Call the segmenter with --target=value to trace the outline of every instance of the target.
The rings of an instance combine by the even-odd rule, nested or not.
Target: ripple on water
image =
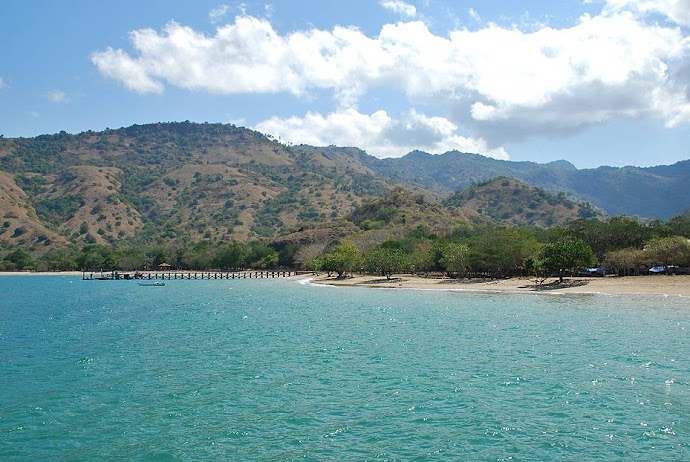
[[[624,457],[633,460],[682,460],[688,458],[690,392],[689,301],[678,299],[662,303],[648,297],[544,297],[529,295],[431,291],[387,291],[316,287],[285,281],[170,281],[162,291],[143,291],[125,281],[102,284],[48,277],[9,282],[0,278],[0,363],[4,369],[0,377],[0,457],[9,460],[73,460],[118,459],[149,460],[392,459],[437,458],[486,460],[535,459],[539,460]]]

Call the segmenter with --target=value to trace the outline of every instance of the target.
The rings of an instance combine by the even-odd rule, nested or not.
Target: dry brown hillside
[[[72,135],[64,132],[32,138],[0,139],[0,164],[6,213],[14,217],[3,234],[6,244],[39,245],[39,238],[50,243],[111,243],[186,241],[244,241],[257,238],[274,238],[284,233],[345,217],[361,202],[373,199],[394,187],[394,183],[381,178],[342,148],[316,148],[308,146],[287,146],[257,132],[229,125],[182,122],[145,125]]]

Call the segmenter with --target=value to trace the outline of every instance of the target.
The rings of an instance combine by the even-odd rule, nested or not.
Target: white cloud
[[[606,13],[625,11],[623,10],[631,11],[642,15],[655,13],[665,16],[671,21],[684,26],[690,26],[690,1],[686,0],[606,0]]]
[[[230,115],[226,115],[226,123],[231,124],[238,126],[245,126],[246,124],[246,119],[242,117],[238,118],[234,118]]]
[[[223,4],[209,11],[209,17],[212,23],[216,23],[221,21],[225,17],[228,12],[230,8],[228,4]]]
[[[121,50],[113,50],[109,46],[105,52],[93,53],[91,57],[92,62],[96,65],[102,74],[122,82],[126,88],[141,93],[162,93],[164,89],[163,84],[149,75],[156,65],[155,61],[148,63],[143,59],[134,59]]]
[[[458,127],[450,121],[442,117],[429,117],[412,110],[401,120],[395,120],[382,109],[369,115],[360,113],[354,107],[331,113],[326,116],[316,113],[307,113],[305,117],[272,118],[258,124],[253,128],[294,144],[356,146],[377,157],[400,157],[415,149],[431,153],[442,153],[453,150],[464,152],[477,153],[506,160],[509,156],[503,148],[490,149],[483,139],[466,138],[457,134]]]
[[[122,83],[129,89],[142,93],[161,93],[167,85],[216,94],[269,93],[286,92],[301,97],[318,88],[332,91],[341,108],[323,120],[328,121],[358,105],[359,99],[374,87],[391,87],[404,93],[411,104],[431,106],[493,147],[533,136],[566,135],[619,118],[662,117],[669,126],[690,122],[690,82],[687,77],[690,64],[690,39],[681,28],[646,19],[645,13],[665,14],[676,22],[683,21],[689,1],[659,0],[609,0],[601,15],[583,16],[570,28],[555,29],[544,26],[532,32],[490,24],[476,31],[456,30],[444,35],[434,35],[422,21],[412,21],[384,25],[377,37],[369,37],[355,27],[334,27],[332,31],[313,29],[282,35],[276,32],[268,20],[242,15],[208,35],[171,21],[159,32],[152,29],[135,30],[129,34],[135,54],[109,48],[90,57],[101,73]],[[344,144],[359,144],[356,137]],[[304,117],[315,124],[317,117]],[[375,113],[365,118],[371,123]]]
[[[0,77],[0,88],[7,88],[8,86],[4,81],[2,77]]]
[[[477,11],[472,8],[469,8],[468,10],[468,14],[473,20],[477,22],[481,22],[481,18]]]
[[[51,92],[50,92],[48,96],[52,102],[57,103],[66,103],[70,102],[70,99],[68,95],[64,92],[60,90],[55,90]]]
[[[408,3],[401,0],[382,0],[380,2],[381,6],[396,13],[408,18],[416,17],[416,7]]]

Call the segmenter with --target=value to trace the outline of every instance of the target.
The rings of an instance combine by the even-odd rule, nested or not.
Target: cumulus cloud
[[[66,103],[70,102],[70,99],[68,95],[64,92],[60,90],[55,90],[51,92],[50,92],[48,96],[52,102],[57,103]]]
[[[378,157],[400,157],[415,149],[431,153],[442,153],[453,150],[480,154],[501,159],[507,159],[509,154],[502,148],[490,149],[484,140],[464,137],[457,134],[458,127],[446,118],[440,117],[429,117],[414,110],[409,111],[402,120],[395,120],[386,111],[380,110],[370,114],[363,114],[352,108],[331,113],[325,116],[318,113],[308,113],[305,117],[273,118],[257,124],[254,128],[259,131],[270,134],[287,142],[309,144],[318,146],[331,145],[355,145]]]
[[[155,62],[147,62],[143,58],[136,59],[132,58],[121,50],[115,50],[109,47],[106,51],[92,54],[91,59],[103,75],[107,76],[119,81],[128,89],[141,93],[162,93],[164,88],[163,84],[150,76],[151,70],[156,67]],[[133,37],[136,33],[131,34]]]
[[[408,3],[401,0],[382,0],[380,3],[382,7],[392,11],[405,17],[410,18],[415,17],[417,12],[416,7]]]
[[[331,124],[345,113],[350,124],[366,118],[368,123],[382,123],[383,117],[349,112],[371,88],[390,87],[403,93],[412,105],[434,107],[452,123],[470,131],[475,139],[485,139],[488,145],[475,150],[487,152],[502,144],[537,136],[568,135],[618,118],[655,117],[664,119],[669,126],[690,122],[690,83],[686,77],[690,59],[690,39],[681,27],[647,18],[647,14],[666,15],[672,23],[686,24],[688,0],[608,0],[600,15],[584,15],[572,27],[557,29],[546,26],[527,32],[490,23],[478,30],[457,30],[437,36],[420,20],[383,25],[378,36],[370,37],[355,27],[336,27],[331,30],[312,29],[280,35],[267,20],[243,15],[209,35],[171,21],[160,32],[147,28],[130,32],[133,54],[110,48],[92,54],[91,59],[102,75],[119,81],[128,89],[142,93],[161,93],[167,85],[216,94],[289,93],[302,98],[317,89],[332,91],[339,104],[339,110],[325,117],[312,114],[302,119],[275,119],[296,132],[302,124]],[[387,144],[376,141],[374,151],[384,153]],[[359,144],[356,136],[344,144]],[[390,1],[388,8],[406,3]]]
[[[644,15],[649,14],[659,14],[665,16],[671,21],[684,26],[690,26],[690,1],[686,0],[606,0],[606,7],[605,12],[633,11],[635,13]]]

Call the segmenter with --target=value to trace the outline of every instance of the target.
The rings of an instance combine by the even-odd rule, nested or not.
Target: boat
[[[144,283],[140,283],[137,285],[142,286],[165,286],[165,283],[163,282],[145,283],[144,281]]]

